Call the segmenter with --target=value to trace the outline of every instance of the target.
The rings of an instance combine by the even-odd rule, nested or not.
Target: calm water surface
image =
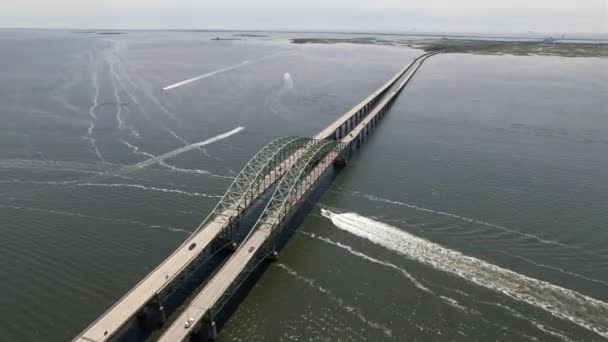
[[[338,176],[282,252],[279,262],[272,264],[223,329],[222,341],[444,341],[602,341],[608,338],[608,62],[604,59],[458,55],[439,55],[428,60],[365,145]],[[0,30],[0,194],[0,292],[0,341],[64,341],[74,336],[170,253],[207,214],[248,159],[273,138],[285,135],[312,135],[370,93],[421,52],[409,48],[351,45],[291,45],[286,34],[221,41],[210,40],[216,33],[186,32],[129,32],[121,36],[54,31],[20,31]],[[203,145],[162,161],[156,156],[203,141]],[[162,87],[205,73],[201,80],[162,93]],[[128,167],[149,160],[157,162],[144,168]]]

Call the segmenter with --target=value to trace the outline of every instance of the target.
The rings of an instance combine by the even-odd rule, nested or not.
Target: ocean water
[[[335,180],[279,256],[279,261],[271,265],[224,327],[220,340],[267,341],[444,341],[600,341],[608,339],[608,109],[608,63],[606,59],[449,54],[429,58],[364,145]],[[0,32],[0,194],[0,280],[0,341],[66,341],[78,333],[168,255],[207,214],[248,159],[273,138],[286,135],[311,136],[377,88],[422,51],[400,47],[357,45],[293,45],[287,39],[308,34],[264,33],[265,37],[242,37],[230,33],[141,31],[115,35],[62,31],[4,30]],[[210,40],[218,35],[236,40]]]

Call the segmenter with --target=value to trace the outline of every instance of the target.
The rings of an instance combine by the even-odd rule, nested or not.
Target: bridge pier
[[[339,158],[341,159],[336,159],[334,162],[334,167],[337,169],[341,169],[346,167],[347,166],[347,162],[345,158]]]
[[[159,305],[158,309],[160,314],[160,322],[163,326],[167,321],[167,316],[166,311],[164,307],[165,306]]]
[[[286,197],[278,200],[287,201],[284,209],[280,209],[274,193],[269,203],[275,201],[277,217],[268,216],[274,220],[284,220],[286,216],[300,201],[328,167],[344,168],[355,149],[360,147],[368,139],[372,129],[385,114],[401,90],[418,69],[426,57],[416,66],[420,56],[368,98],[310,139],[300,139],[279,138],[260,151],[246,166],[222,199],[192,236],[139,284],[98,320],[76,337],[76,342],[116,340],[120,338],[127,324],[141,330],[155,331],[175,310],[169,296],[184,288],[185,278],[204,260],[220,247],[233,250],[238,246],[229,243],[234,241],[234,231],[243,218],[245,210],[276,183],[283,185],[284,173],[275,171],[277,167],[290,168],[294,165],[299,166],[300,175],[290,174],[294,181],[285,185],[293,186]],[[218,327],[214,319],[220,317],[207,314],[201,323],[197,322],[188,331],[183,325],[191,311],[185,310],[161,337],[162,341],[177,341],[200,338],[215,341],[218,337]],[[221,283],[238,279],[232,272],[221,270],[216,274],[199,273],[205,277],[209,276],[219,285],[211,288],[204,296],[215,296],[216,292],[229,295],[230,286]],[[247,270],[248,264],[240,264],[240,260],[249,260],[250,249],[240,248],[235,251],[242,259],[236,258],[231,267],[240,273]],[[254,236],[265,239],[269,238],[264,230],[257,230]],[[315,142],[329,138],[337,141],[325,141],[321,147]],[[190,305],[203,304],[208,297],[200,297],[206,299],[196,303],[196,297]],[[267,259],[275,260],[278,256],[275,250]],[[354,129],[358,130],[354,137],[348,134]],[[298,200],[292,203],[291,195]],[[405,73],[413,67],[412,74]],[[405,82],[396,84],[403,77]],[[241,189],[243,183],[248,186]],[[424,54],[428,57],[434,54]],[[237,197],[231,196],[237,192]]]
[[[154,300],[155,308],[157,311],[159,315],[159,320],[161,325],[166,323],[167,319],[166,312],[164,306],[163,306],[159,295],[157,293]]]
[[[216,323],[217,322],[213,321],[210,323],[209,332],[209,339],[213,341],[217,340],[218,336],[218,332]]]
[[[216,341],[218,337],[218,331],[216,321],[210,318],[208,319],[204,319],[199,326],[193,328],[193,335],[199,335],[199,340],[201,338],[206,341]]]
[[[272,262],[276,262],[278,259],[278,252],[275,250],[274,250],[269,254],[270,255],[266,258]]]
[[[236,251],[238,247],[238,245],[235,241],[231,241],[225,248],[225,249],[232,253]]]

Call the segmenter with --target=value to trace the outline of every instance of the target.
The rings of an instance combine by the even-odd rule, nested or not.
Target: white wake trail
[[[96,68],[96,64],[94,63],[92,67],[92,70],[91,74],[92,78],[92,82],[94,89],[93,102],[90,108],[89,109],[89,114],[94,121],[96,121],[97,117],[95,111],[99,104],[99,94],[100,90],[97,72]]]
[[[160,165],[167,168],[172,171],[177,172],[191,174],[203,174],[208,175],[211,173],[210,172],[206,170],[194,169],[185,169],[176,167],[167,163],[163,161],[159,162],[159,166]]]
[[[582,279],[599,284],[608,285],[608,282],[592,278],[587,277],[580,274],[569,271],[563,269],[558,267],[545,264],[536,262],[530,259],[517,255],[503,251],[498,251],[498,252],[511,257],[523,260],[524,261],[535,266],[549,269],[564,274]]]
[[[108,61],[111,77],[110,77],[113,90],[114,100],[115,98],[116,110],[115,117],[118,124],[118,130],[124,130],[126,127],[122,117],[122,105],[120,96],[118,90],[117,79],[118,77],[114,67],[114,63],[112,61]]]
[[[351,246],[334,241],[328,238],[323,237],[313,234],[301,231],[297,231],[300,233],[327,243],[345,250],[351,254],[373,263],[388,267],[395,270],[399,272],[408,279],[419,289],[430,294],[434,294],[434,292],[420,282],[408,272],[404,269],[394,264],[374,258],[358,251],[354,250]]]
[[[93,216],[80,213],[69,212],[57,210],[39,208],[4,205],[0,204],[0,208],[3,208],[16,210],[36,212],[40,212],[57,215],[70,216],[89,219],[109,222],[120,223],[128,223],[126,224],[141,226],[153,229],[161,229],[168,230],[174,232],[179,232],[189,234],[191,234],[191,232],[187,230],[163,225],[151,225],[138,221],[128,219],[114,218],[103,217],[97,216]]]
[[[285,90],[289,90],[293,89],[294,85],[294,82],[290,74],[291,73],[286,72],[283,77],[284,83],[284,88]]]
[[[141,135],[134,127],[134,122],[130,125],[125,124],[122,115],[122,108],[123,104],[119,95],[120,88],[127,95],[138,110],[142,112],[140,104],[137,100],[125,85],[121,76],[121,72],[124,72],[119,55],[121,48],[119,48],[119,43],[114,42],[114,48],[107,54],[108,58],[108,63],[110,67],[112,85],[114,90],[114,96],[117,107],[116,119],[118,123],[119,130],[128,129],[133,137],[140,139]],[[130,107],[126,107],[130,114],[134,114]],[[144,116],[147,117],[147,116],[144,112]]]
[[[367,261],[390,268],[400,273],[414,284],[415,287],[431,295],[437,295],[432,290],[427,287],[412,275],[404,269],[392,263],[377,259],[356,250],[350,246],[318,235],[300,231],[301,234],[314,238],[345,250],[351,254]],[[438,296],[446,304],[466,312],[473,312],[473,310],[458,303],[455,299],[444,296]]]
[[[234,70],[240,68],[249,64],[249,61],[245,61],[238,64],[226,67],[204,74],[172,84],[162,88],[163,91],[170,90],[196,81],[216,75],[222,73]]]
[[[355,314],[361,321],[370,327],[379,330],[388,337],[392,337],[392,331],[387,327],[377,322],[372,321],[363,315],[362,310],[358,308],[351,306],[347,304],[341,299],[334,296],[329,289],[323,287],[316,284],[315,280],[310,278],[304,277],[288,266],[282,263],[280,263],[276,266],[284,270],[289,274],[299,280],[305,283],[311,287],[328,296],[329,299],[347,312]]]
[[[212,177],[226,178],[233,179],[233,177],[230,177],[212,174],[208,170],[192,169],[187,169],[179,168],[169,164],[164,161],[160,161],[158,164],[172,171],[177,172],[191,174],[203,174],[208,175]],[[138,146],[132,144],[127,141],[122,140],[121,142],[126,146],[131,149],[132,153],[137,154],[143,155],[149,158],[156,158],[156,156],[146,152],[140,150]]]
[[[244,67],[245,66],[263,61],[272,58],[283,55],[285,54],[281,52],[279,53],[273,54],[256,59],[251,61],[247,60],[237,64],[219,69],[188,79],[167,86],[161,89],[164,91],[174,89],[181,86],[203,79],[222,73],[227,72]]]
[[[45,181],[23,180],[13,179],[11,180],[0,180],[0,183],[5,184],[25,184],[46,185],[65,185],[75,183],[79,180],[61,181]]]
[[[56,90],[55,95],[64,107],[75,114],[80,114],[82,110],[70,102],[67,98],[67,94],[69,90],[73,88],[81,79],[81,73],[76,72],[74,77],[73,77],[68,81],[61,85],[62,86]],[[79,56],[78,60],[82,59]]]
[[[170,189],[154,187],[145,186],[138,184],[131,184],[117,183],[119,184],[111,183],[96,183],[87,182],[83,183],[77,183],[77,186],[102,187],[120,187],[135,188],[143,190],[154,191],[169,193],[183,194],[183,195],[199,197],[216,198],[220,198],[223,196],[217,195],[211,195],[203,193],[195,192],[188,192],[176,189]]]
[[[481,225],[488,227],[497,229],[528,238],[544,244],[554,245],[562,247],[579,249],[575,246],[569,245],[553,240],[548,240],[533,234],[527,233],[512,229],[499,225],[491,223],[446,212],[425,208],[420,206],[397,201],[390,200],[367,194],[354,191],[349,191],[351,194],[361,196],[370,200],[392,204],[405,207],[419,211],[426,212],[438,215],[454,218],[463,221]]]
[[[94,133],[93,132],[97,118],[95,111],[99,104],[99,100],[100,90],[97,72],[96,68],[96,64],[92,62],[92,82],[94,89],[93,100],[88,112],[90,117],[90,125],[83,139],[88,140],[93,150],[102,163],[106,163],[96,143],[96,139],[90,136]],[[91,54],[91,60],[93,57]]]
[[[132,150],[132,153],[137,154],[143,155],[149,158],[154,158],[157,157],[149,153],[145,152],[139,150],[139,147],[132,144],[127,141],[123,140],[120,141],[126,146]]]
[[[124,63],[118,51],[114,56],[119,70],[117,73],[118,78],[117,80],[120,86],[130,99],[132,103],[134,103],[139,112],[148,120],[150,120],[149,116],[146,112],[141,104],[132,92],[130,91],[128,86],[123,81],[123,74],[124,76],[124,80],[134,89],[138,89],[134,82],[130,76],[126,66],[122,64]]]
[[[171,151],[139,163],[131,167],[134,168],[144,168],[152,165],[157,164],[167,159],[169,159],[186,152],[215,142],[221,140],[225,139],[239,132],[245,128],[240,126],[232,130],[201,142],[196,143]]]
[[[483,287],[497,291],[515,299],[543,309],[558,318],[567,320],[604,337],[608,339],[608,304],[577,292],[541,280],[535,279],[463,254],[410,234],[396,227],[353,213],[338,214],[322,208],[322,215],[330,219],[335,226],[340,229],[396,252],[409,258],[428,265],[439,270],[453,274]]]

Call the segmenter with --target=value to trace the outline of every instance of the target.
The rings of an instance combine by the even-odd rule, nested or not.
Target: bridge
[[[277,257],[277,238],[298,207],[307,197],[330,167],[344,167],[350,155],[364,142],[371,131],[426,59],[437,53],[427,53],[416,58],[392,78],[349,111],[311,138],[283,137],[272,141],[252,157],[211,212],[193,233],[165,260],[74,339],[78,342],[93,342],[131,340],[127,335],[134,326],[147,326],[152,319],[154,328],[163,331],[158,341],[188,341],[193,335],[207,339],[215,339],[218,333],[215,319],[247,278],[263,261]],[[185,280],[201,266],[223,251],[231,254],[209,278],[189,302],[170,319],[166,309],[167,300]],[[238,228],[247,214],[255,205],[266,204],[256,222],[245,237],[238,236]],[[185,328],[184,323],[189,320],[193,320],[192,326]]]

